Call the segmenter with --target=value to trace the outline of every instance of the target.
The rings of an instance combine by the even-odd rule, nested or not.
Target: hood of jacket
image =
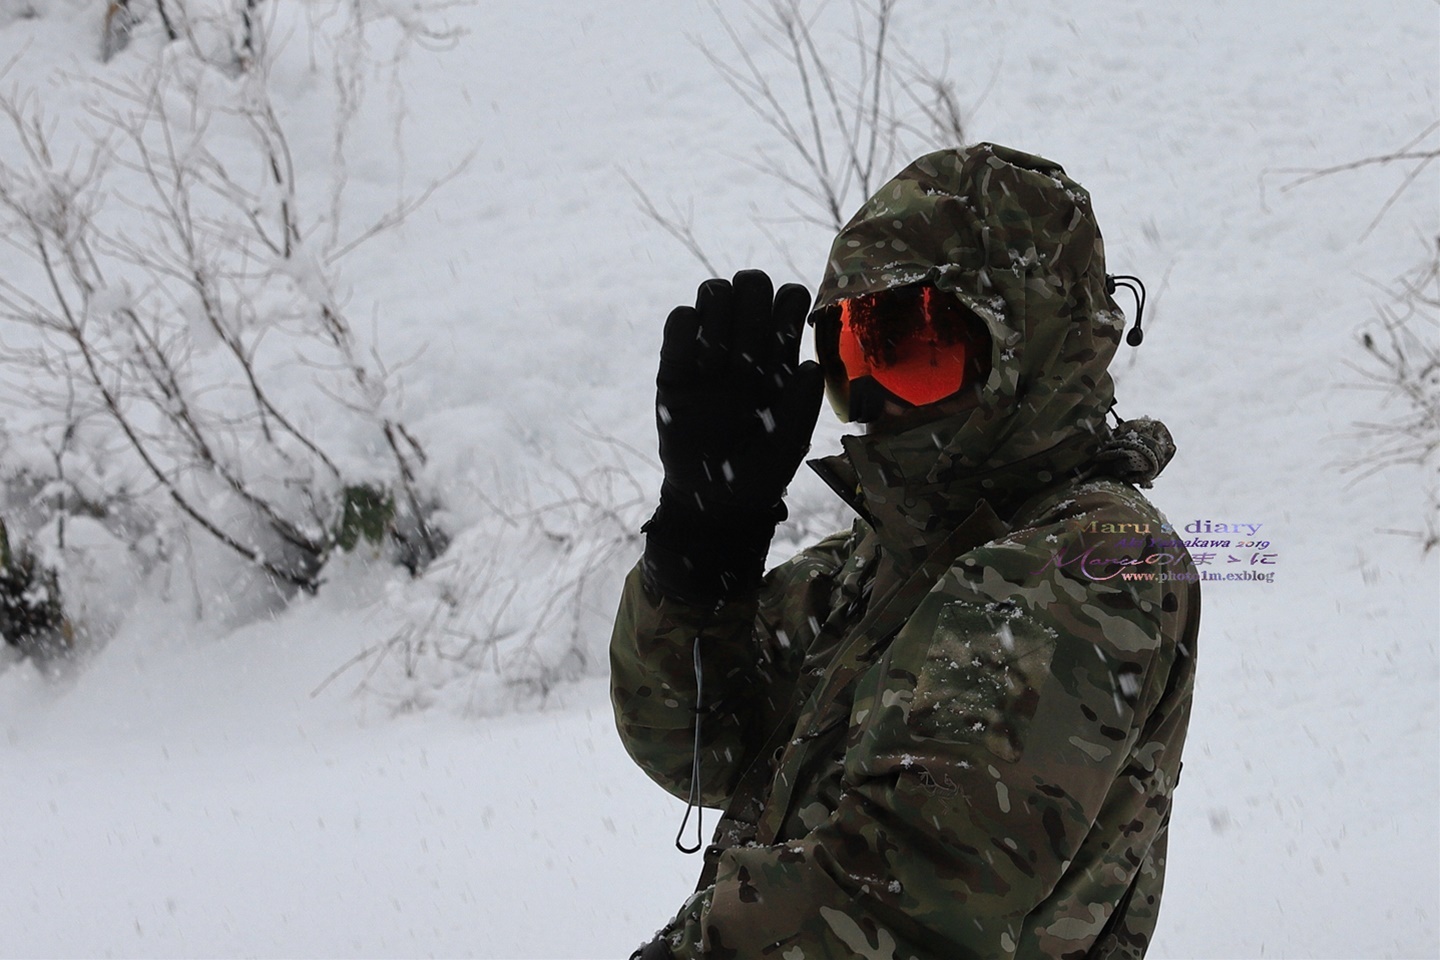
[[[945,423],[932,446],[929,482],[940,481],[1033,457],[1068,441],[1101,440],[1108,435],[1103,419],[1115,400],[1108,369],[1125,325],[1125,317],[1107,292],[1103,245],[1088,193],[1053,161],[990,143],[930,153],[909,165],[865,203],[835,239],[813,309],[822,312],[844,299],[916,284],[929,284],[954,295],[983,321],[991,337],[990,371],[973,408]]]
[[[907,544],[918,550],[985,499],[1003,519],[1028,498],[1060,480],[1107,476],[1147,486],[1175,453],[1165,425],[1147,418],[1124,422],[1112,431],[1104,420],[1114,403],[1114,384],[1107,370],[1120,342],[1126,319],[1107,291],[1103,244],[1088,192],[1051,161],[992,143],[930,153],[909,165],[868,200],[836,237],[812,313],[831,309],[841,300],[915,284],[930,284],[955,296],[979,317],[990,334],[990,372],[963,413],[896,434],[845,437],[845,455],[811,463],[820,474],[873,524],[892,548]]]

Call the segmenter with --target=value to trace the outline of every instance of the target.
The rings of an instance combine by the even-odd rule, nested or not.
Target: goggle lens
[[[859,319],[863,314],[854,301],[841,302],[841,321],[838,348],[840,359],[853,380],[868,374],[893,394],[914,406],[929,404],[953,395],[960,389],[964,380],[967,349],[965,340],[946,341],[935,329],[929,304],[933,290],[924,288],[922,323],[897,338],[882,332],[868,336]]]
[[[851,420],[851,396],[856,382],[868,377],[903,404],[920,406],[940,401],[957,393],[965,383],[970,347],[970,332],[959,302],[929,286],[840,301],[838,307],[817,319],[817,354],[825,370],[830,402],[842,420]]]

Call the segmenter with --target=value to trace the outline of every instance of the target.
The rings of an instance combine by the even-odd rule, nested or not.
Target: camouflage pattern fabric
[[[990,378],[964,412],[896,435],[845,437],[843,455],[811,464],[857,510],[860,520],[767,574],[760,591],[710,611],[649,594],[636,570],[626,583],[610,649],[616,719],[628,753],[659,784],[682,799],[690,793],[697,697],[691,645],[699,637],[704,680],[700,791],[706,805],[724,808],[697,891],[662,933],[676,958],[1140,957],[1153,931],[1164,876],[1167,830],[1192,695],[1199,589],[1189,555],[1133,482],[1148,483],[1174,452],[1166,430],[1152,421],[1111,432],[1102,420],[1114,400],[1107,367],[1124,321],[1104,291],[1103,254],[1086,193],[1050,161],[984,144],[922,157],[881,190],[838,236],[814,309],[826,310],[845,297],[923,281],[953,292],[984,318],[993,338]]]

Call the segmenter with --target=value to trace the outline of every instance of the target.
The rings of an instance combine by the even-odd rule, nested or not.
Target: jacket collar
[[[1022,504],[1057,483],[1080,478],[1093,461],[1101,439],[1075,435],[1042,452],[1014,461],[965,472],[936,473],[936,463],[947,432],[944,421],[888,436],[847,436],[842,438],[843,454],[809,461],[816,473],[874,529],[885,552],[894,557],[924,556],[985,502],[1003,522],[1011,521]]]

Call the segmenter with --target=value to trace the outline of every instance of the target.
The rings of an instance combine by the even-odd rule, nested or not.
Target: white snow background
[[[182,590],[134,578],[103,542],[63,573],[118,624],[108,642],[68,681],[51,682],[23,663],[0,673],[0,956],[624,956],[679,908],[700,865],[671,846],[683,809],[629,764],[610,722],[603,653],[618,580],[639,553],[631,532],[657,487],[650,394],[662,320],[706,275],[680,246],[643,217],[622,173],[693,218],[697,235],[725,272],[752,266],[814,286],[829,245],[826,230],[791,222],[769,225],[801,276],[755,222],[785,215],[785,190],[744,163],[774,141],[697,52],[692,36],[727,49],[713,10],[697,0],[479,2],[443,13],[466,32],[450,50],[411,49],[392,73],[376,76],[348,158],[349,212],[362,223],[474,153],[471,163],[401,227],[360,249],[344,268],[350,308],[388,357],[403,358],[403,415],[432,455],[425,482],[443,498],[452,551],[421,581],[356,556],[335,563],[321,592],[259,616],[223,595],[235,570],[201,550]],[[1284,190],[1286,168],[1320,168],[1398,149],[1439,116],[1437,6],[1432,0],[1107,2],[904,0],[895,36],[937,69],[947,50],[971,135],[1055,158],[1093,194],[1112,272],[1140,274],[1151,288],[1144,346],[1116,360],[1120,413],[1165,419],[1181,450],[1151,495],[1172,521],[1257,522],[1277,555],[1274,582],[1206,586],[1195,710],[1175,809],[1166,897],[1153,957],[1417,957],[1438,955],[1437,555],[1385,530],[1418,528],[1425,508],[1417,470],[1397,469],[1351,486],[1338,465],[1363,453],[1352,422],[1384,415],[1379,395],[1355,389],[1356,332],[1384,298],[1377,290],[1419,262],[1440,229],[1440,194],[1433,168],[1364,236],[1404,171],[1373,166]],[[100,2],[2,0],[0,90],[34,89],[56,122],[77,116],[85,76],[138,74],[163,46],[152,21],[110,65],[97,63]],[[525,643],[501,648],[511,672],[405,675],[392,663],[331,673],[431,610],[446,589]],[[272,90],[311,174],[324,178],[332,96],[296,4],[273,3]],[[791,492],[814,529],[839,520],[818,483],[801,476]],[[596,466],[629,471],[641,492],[606,498]],[[826,413],[814,449],[829,453],[841,430]],[[39,456],[14,433],[4,456]],[[492,595],[519,582],[515,598],[500,613]],[[631,497],[615,519],[602,507]]]

